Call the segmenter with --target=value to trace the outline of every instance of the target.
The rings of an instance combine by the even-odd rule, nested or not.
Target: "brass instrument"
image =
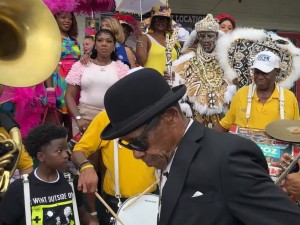
[[[0,0],[0,86],[5,85],[13,87],[26,87],[35,85],[44,81],[52,74],[59,62],[61,51],[61,35],[55,18],[45,4],[40,0]],[[0,197],[6,191],[10,181],[10,179],[14,172],[18,163],[22,146],[22,141],[20,131],[16,122],[12,120],[0,119],[1,127],[8,131],[9,135],[0,133],[0,138],[4,139],[0,143]]]
[[[299,171],[299,168],[296,167],[299,159],[300,159],[300,154],[298,154],[297,157],[294,158],[291,162],[284,170],[280,176],[276,179],[275,183],[276,185],[280,185],[282,182],[290,172],[299,172],[297,171],[292,171],[295,170],[297,168]]]
[[[1,198],[4,193],[5,193],[7,189],[12,175],[15,170],[20,157],[20,153],[18,148],[14,140],[1,133],[0,132],[0,136],[2,139],[1,144],[7,151],[0,156],[0,194]]]
[[[179,27],[176,27],[174,30],[174,31],[170,38],[170,35],[168,34],[166,34],[166,65],[167,77],[167,81],[171,87],[173,84],[172,66],[172,50],[174,47],[177,41],[178,35]]]
[[[59,28],[53,15],[44,3],[40,0],[0,0],[0,84],[16,87],[22,87],[33,86],[46,80],[52,74],[59,62],[61,51],[61,38]]]

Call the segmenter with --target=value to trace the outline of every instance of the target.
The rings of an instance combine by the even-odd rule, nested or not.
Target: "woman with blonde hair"
[[[136,67],[135,62],[135,57],[132,52],[130,48],[129,48],[124,45],[125,39],[125,34],[124,34],[122,26],[118,20],[112,17],[106,17],[101,20],[101,29],[106,29],[111,30],[114,34],[117,40],[116,46],[116,50],[117,58],[121,61],[126,64],[131,68],[132,68]]]

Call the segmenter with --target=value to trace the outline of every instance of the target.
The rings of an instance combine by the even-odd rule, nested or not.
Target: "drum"
[[[150,194],[145,194],[134,203],[131,206],[130,204],[137,199],[138,195],[132,197],[128,199],[122,204],[117,213],[119,217],[124,224],[125,225],[156,225],[157,223],[157,219],[159,203],[159,197],[158,195]],[[119,223],[116,219],[116,221],[115,225],[121,225],[121,223]]]
[[[252,129],[244,128],[236,126],[232,126],[229,132],[237,134],[243,137],[251,140],[257,144],[261,149],[268,163],[269,169],[269,173],[273,181],[276,181],[277,177],[277,172],[279,168],[275,167],[271,166],[272,162],[279,162],[281,157],[286,153],[287,153],[295,157],[299,154],[300,150],[299,146],[295,144],[288,142],[283,141],[273,138],[266,133],[265,131],[261,130]]]

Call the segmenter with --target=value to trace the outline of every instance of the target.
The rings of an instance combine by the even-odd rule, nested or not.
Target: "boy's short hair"
[[[42,151],[42,148],[47,145],[53,140],[64,138],[66,138],[68,133],[67,129],[59,125],[44,124],[36,127],[31,130],[23,141],[23,143],[27,151],[31,157],[37,157],[37,153]]]

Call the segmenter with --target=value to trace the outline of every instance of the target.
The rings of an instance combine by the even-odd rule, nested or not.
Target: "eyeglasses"
[[[154,117],[146,126],[138,138],[134,139],[133,141],[127,142],[123,140],[119,139],[118,142],[120,145],[128,149],[138,151],[145,151],[149,148],[148,147],[147,143],[145,143],[145,138],[147,134],[154,126],[158,121],[161,118],[158,116],[156,117]]]

